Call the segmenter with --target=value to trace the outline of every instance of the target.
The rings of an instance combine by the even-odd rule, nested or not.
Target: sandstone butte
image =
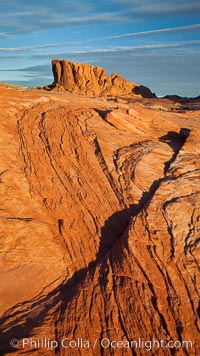
[[[125,78],[114,73],[109,77],[106,72],[103,68],[99,66],[95,67],[89,64],[84,64],[63,60],[54,59],[52,62],[52,68],[54,79],[53,85],[45,86],[44,89],[62,92],[67,91],[74,94],[80,94],[90,96],[114,96],[135,94],[150,98],[156,96],[150,89],[144,86],[136,84],[137,83],[127,81]]]
[[[131,355],[200,355],[199,259],[200,255],[200,198],[199,184],[200,172],[200,113],[197,101],[191,103],[190,110],[185,110],[182,105],[166,99],[146,98],[139,96],[117,96],[92,98],[69,93],[29,89],[0,84],[1,166],[0,173],[1,205],[0,316],[1,314],[0,355],[59,355],[63,356],[90,355],[116,356]],[[179,341],[174,348],[155,346],[148,352],[141,343],[128,348],[122,344],[106,347],[101,346],[102,339],[117,340],[123,342],[147,340]],[[61,339],[76,340],[78,346],[69,348],[62,347]],[[41,341],[39,345],[23,345],[23,338]],[[16,338],[19,342],[17,349],[10,346],[10,340]],[[58,341],[58,347],[50,349],[48,341]],[[180,342],[191,341],[190,345],[180,348]]]

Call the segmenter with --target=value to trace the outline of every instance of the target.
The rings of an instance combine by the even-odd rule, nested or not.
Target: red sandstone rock
[[[115,74],[113,74],[109,77],[104,69],[100,67],[95,67],[91,65],[87,64],[82,64],[65,60],[54,59],[52,62],[52,67],[54,78],[54,82],[51,88],[55,91],[60,91],[59,87],[61,87],[70,92],[76,94],[80,94],[90,96],[110,96],[127,95],[135,93],[140,95],[143,97],[156,97],[147,87],[139,86],[135,83],[129,82],[122,77]]]
[[[194,347],[187,349],[179,348],[179,355],[199,355],[199,345],[199,237],[200,195],[199,191],[200,151],[200,111],[172,112],[144,108],[151,103],[150,99],[119,98],[111,100],[103,98],[90,98],[58,93],[0,87],[1,116],[1,155],[0,186],[2,199],[1,208],[1,258],[0,263],[1,279],[0,294],[1,322],[0,355],[63,355],[67,356],[86,355],[172,355],[175,350],[155,346],[151,351],[145,351],[144,347],[121,347],[129,341],[154,340],[174,341],[183,340],[192,341]],[[22,345],[23,338],[35,340],[57,340],[60,347],[51,350],[44,342],[35,348],[29,344]],[[105,339],[122,341],[117,347],[102,347],[100,341]],[[65,338],[75,340],[78,346],[71,348],[63,348],[60,341]],[[153,105],[169,105],[169,101],[153,99]],[[15,349],[10,346],[10,339],[19,339],[19,347]],[[83,347],[83,340],[89,341],[89,349]],[[176,109],[175,104],[171,103],[172,108]]]

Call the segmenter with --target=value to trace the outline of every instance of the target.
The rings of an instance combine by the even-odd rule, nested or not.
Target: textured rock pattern
[[[95,67],[91,65],[87,64],[82,64],[65,60],[54,59],[52,62],[52,67],[54,78],[54,82],[51,88],[55,91],[61,91],[66,90],[72,93],[76,94],[80,94],[90,96],[108,96],[127,95],[133,93],[141,95],[145,97],[154,97],[155,95],[147,88],[143,86],[139,86],[135,83],[126,81],[123,77],[113,74],[108,78],[106,71],[101,67]]]
[[[193,349],[178,349],[179,355],[199,355],[199,318],[200,314],[199,295],[199,269],[200,195],[199,191],[200,153],[200,111],[172,112],[144,108],[144,101],[127,98],[113,100],[84,98],[59,93],[15,90],[0,88],[1,114],[1,194],[3,198],[1,205],[1,310],[0,355],[7,355],[117,355],[175,355],[177,350],[166,348],[147,351],[143,348],[102,348],[99,341],[104,338],[112,340],[132,340],[140,338],[146,340],[192,340]],[[89,340],[91,344],[89,350],[82,347],[67,349],[62,347],[51,350],[44,346],[37,349],[27,347],[23,350],[21,339],[30,337],[57,340],[64,338]],[[19,349],[12,349],[8,343],[13,338],[19,339]]]

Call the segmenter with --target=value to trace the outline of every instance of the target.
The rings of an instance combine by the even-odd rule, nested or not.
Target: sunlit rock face
[[[0,308],[1,314],[0,355],[7,355],[115,355],[177,355],[199,355],[199,318],[200,314],[199,295],[200,198],[199,187],[200,158],[200,112],[196,110],[183,110],[181,105],[166,99],[146,99],[132,96],[105,98],[92,98],[71,94],[14,88],[9,86],[0,86],[0,136],[1,163],[0,175],[1,203]],[[57,80],[64,86],[68,83],[57,69]],[[192,342],[184,347],[179,347],[182,341]],[[160,343],[162,339],[164,343],[164,349]]]
[[[99,66],[95,67],[91,65],[72,62],[66,60],[62,60],[54,59],[52,62],[52,69],[54,77],[54,82],[52,86],[50,86],[52,90],[57,91],[62,91],[66,90],[72,93],[76,94],[80,94],[90,96],[115,96],[122,95],[135,94],[140,95],[144,97],[155,97],[155,95],[147,88],[143,86],[140,86],[133,82],[130,82],[123,78],[123,77],[113,73],[111,76],[108,76],[106,72],[103,68]]]

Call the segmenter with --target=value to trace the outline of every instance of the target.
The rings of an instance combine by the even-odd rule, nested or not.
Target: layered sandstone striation
[[[152,99],[116,98],[91,98],[44,91],[32,91],[0,87],[1,116],[1,151],[0,186],[2,199],[0,219],[1,223],[0,296],[1,301],[0,308],[1,317],[0,355],[59,355],[63,356],[90,355],[116,356],[127,355],[176,355],[199,355],[200,351],[199,257],[200,205],[199,177],[200,171],[200,111],[186,111],[178,109],[172,101],[153,99],[154,109],[149,109]],[[157,341],[149,352],[140,341]],[[17,349],[10,346],[10,339],[18,338],[19,343]],[[117,345],[109,346],[106,339],[122,341]],[[45,339],[58,341],[52,348]],[[69,340],[76,340],[76,347],[69,347]],[[179,347],[182,341],[192,341],[184,347]],[[162,339],[165,343],[164,349],[157,344]],[[123,346],[134,340],[132,347]],[[172,110],[160,110],[171,105]],[[166,346],[166,342],[171,342],[171,348]],[[28,342],[42,340],[36,344]],[[67,338],[66,343],[62,344],[62,340]]]
[[[108,76],[106,72],[103,68],[99,66],[95,67],[91,65],[72,62],[65,60],[54,59],[52,62],[52,72],[53,70],[54,81],[52,85],[44,88],[49,89],[56,91],[67,91],[71,93],[84,95],[91,96],[114,96],[135,94],[140,95],[144,97],[155,97],[155,94],[152,93],[149,88],[143,87],[145,86],[140,86],[133,82],[130,82],[123,78],[123,77],[113,73],[111,76]]]

